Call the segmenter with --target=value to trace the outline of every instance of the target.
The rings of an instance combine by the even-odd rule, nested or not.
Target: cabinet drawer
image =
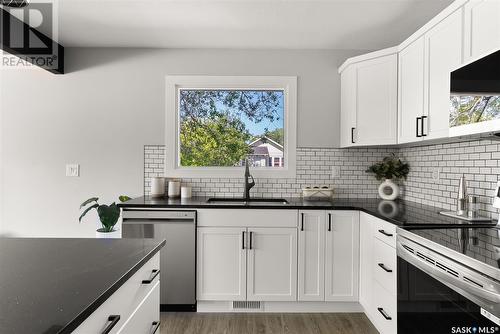
[[[372,316],[375,320],[375,325],[381,334],[397,334],[397,297],[384,289],[378,282],[374,282],[374,294],[373,305],[371,311]]]
[[[118,334],[160,334],[160,308],[159,310],[160,302],[160,285],[159,280],[141,303],[138,305],[129,318],[125,322],[118,332]]]
[[[154,286],[159,282],[159,273],[150,284],[142,284],[143,280],[147,280],[152,277],[153,270],[159,270],[159,259],[160,253],[157,253],[134,274],[116,291],[87,318],[74,332],[78,334],[97,333],[101,333],[106,326],[110,324],[109,317],[112,315],[119,315],[120,319],[109,333],[117,333],[118,330],[130,316],[139,305],[151,291]]]
[[[374,254],[373,269],[375,280],[381,285],[390,293],[393,295],[396,295],[396,275],[397,271],[396,268],[397,263],[396,250],[380,240],[375,238],[373,242],[374,250]]]
[[[297,222],[298,210],[277,210],[271,209],[267,210],[243,209],[203,209],[201,210],[197,210],[197,226],[200,227],[297,227]]]
[[[376,238],[384,242],[390,246],[396,249],[396,227],[395,225],[377,218],[373,218],[373,232]]]

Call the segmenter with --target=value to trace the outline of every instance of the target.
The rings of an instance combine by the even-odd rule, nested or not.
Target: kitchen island
[[[154,297],[154,288],[159,289],[158,282],[154,281],[156,271],[159,271],[159,250],[165,245],[165,241],[145,240],[95,239],[0,238],[0,333],[5,334],[13,333],[18,334],[42,333],[47,334],[89,332],[85,329],[99,328],[96,333],[109,329],[109,333],[129,332],[134,324],[131,318],[141,310],[140,306],[149,298]],[[159,311],[149,315],[159,321]],[[143,325],[155,328],[151,322]],[[131,294],[129,301],[125,295]],[[108,313],[111,308],[114,313]]]

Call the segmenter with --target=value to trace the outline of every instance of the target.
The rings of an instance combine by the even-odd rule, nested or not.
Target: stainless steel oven
[[[411,334],[422,333],[500,333],[500,283],[496,272],[484,266],[478,261],[461,256],[457,257],[457,252],[432,242],[409,231],[398,230],[397,242],[398,266],[398,301],[397,305],[398,333]],[[447,237],[452,238],[452,233],[448,233]]]

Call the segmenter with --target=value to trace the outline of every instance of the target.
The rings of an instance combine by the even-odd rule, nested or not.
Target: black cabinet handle
[[[422,116],[421,119],[421,136],[424,137],[428,135],[426,133],[425,135],[424,128],[424,120],[428,117],[426,116]]]
[[[304,231],[304,213],[301,213],[301,231]]]
[[[108,321],[109,323],[104,329],[101,333],[102,334],[106,334],[110,333],[110,332],[119,321],[120,319],[120,315],[111,315],[108,317]]]
[[[421,117],[417,117],[416,120],[416,137],[422,137],[421,133],[420,135],[419,126],[419,120],[421,120]]]
[[[381,230],[378,230],[378,232],[386,236],[391,237],[393,236],[393,234],[385,232],[382,228]]]
[[[384,270],[385,271],[389,273],[393,272],[393,270],[386,268],[384,264],[382,263],[378,263],[378,266]]]
[[[152,327],[153,325],[152,329],[153,327],[151,334],[155,334],[160,326],[161,322],[159,321],[155,321],[153,322],[152,323]]]
[[[387,320],[392,320],[392,318],[388,315],[387,314],[383,309],[384,308],[380,308],[380,307],[376,309],[383,315],[383,317]]]
[[[245,250],[245,231],[242,231],[242,249]]]
[[[251,250],[253,246],[252,243],[253,245],[253,232],[249,232],[249,249]]]
[[[142,284],[151,284],[154,279],[159,275],[160,271],[160,270],[155,269],[153,270],[152,271],[152,275],[149,279],[145,280],[142,280]]]
[[[329,231],[333,230],[330,228],[332,227],[331,224],[331,213],[328,213],[328,231]]]
[[[355,143],[354,137],[354,133],[355,127],[352,127],[351,130],[351,143],[355,144],[353,143]]]

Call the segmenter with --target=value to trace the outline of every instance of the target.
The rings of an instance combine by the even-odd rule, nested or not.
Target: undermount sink
[[[248,199],[240,198],[224,198],[217,197],[213,198],[209,198],[206,203],[218,203],[247,204],[253,204],[257,205],[262,204],[281,204],[283,205],[288,204],[288,201],[284,199],[280,198],[252,198]]]

